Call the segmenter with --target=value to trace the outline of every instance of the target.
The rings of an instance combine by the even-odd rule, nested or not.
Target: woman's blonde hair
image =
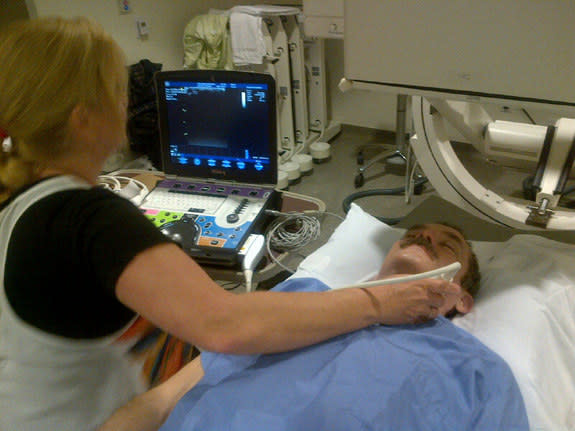
[[[69,117],[77,105],[98,109],[118,109],[127,92],[127,74],[124,55],[117,43],[97,24],[86,18],[68,19],[51,17],[13,23],[0,34],[0,126],[12,139],[13,147],[0,149],[0,202],[15,190],[35,180],[36,167],[69,151],[67,137]]]

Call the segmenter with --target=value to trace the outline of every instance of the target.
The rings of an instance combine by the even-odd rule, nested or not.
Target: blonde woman
[[[238,296],[222,289],[190,258],[164,236],[127,200],[94,186],[105,160],[125,142],[127,83],[125,60],[120,47],[96,24],[84,18],[73,19],[45,18],[12,24],[0,34],[0,240],[0,430],[94,430],[114,410],[145,388],[125,355],[124,332],[139,315],[182,340],[211,351],[242,354],[278,352],[312,344],[331,337],[377,323],[398,323],[434,317],[443,300],[440,289],[460,290],[459,286],[438,281],[407,283],[393,289],[383,286],[334,292],[298,293],[258,292]]]

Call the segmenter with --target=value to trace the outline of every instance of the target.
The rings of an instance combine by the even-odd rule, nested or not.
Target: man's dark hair
[[[435,222],[437,223],[452,228],[461,234],[465,240],[470,250],[470,256],[468,262],[468,270],[462,278],[462,286],[473,298],[479,292],[481,276],[477,257],[473,250],[471,243],[467,240],[463,229],[448,222]]]

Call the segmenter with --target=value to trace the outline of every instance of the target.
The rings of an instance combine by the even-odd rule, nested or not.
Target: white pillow
[[[329,240],[321,247],[301,262],[296,273],[291,277],[314,277],[331,287],[336,288],[366,280],[377,274],[379,268],[392,244],[402,236],[405,230],[391,227],[364,211],[353,202],[345,219],[334,231]],[[480,265],[480,267],[493,257],[499,247],[499,243],[477,241],[472,243]]]
[[[481,287],[473,309],[469,314],[454,318],[454,323],[470,332],[505,359],[514,373],[525,401],[531,428],[535,430],[575,430],[575,245],[564,244],[533,235],[517,235],[506,242],[471,242],[478,258],[482,275]],[[305,259],[292,277],[314,277],[335,288],[365,280],[376,274],[389,248],[403,234],[404,230],[392,228],[365,212],[353,203],[346,218],[334,232],[328,242]]]
[[[312,277],[316,278],[333,288],[345,286],[368,278],[376,274],[388,250],[394,242],[402,236],[402,231],[391,227],[365,212],[353,203],[345,219],[335,230],[327,242],[301,262],[296,273],[291,277]]]

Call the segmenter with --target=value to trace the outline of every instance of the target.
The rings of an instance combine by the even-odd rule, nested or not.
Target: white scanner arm
[[[410,140],[416,156],[429,180],[443,197],[476,214],[512,227],[527,228],[526,224],[540,228],[571,229],[575,228],[575,213],[557,210],[560,197],[573,166],[575,155],[575,120],[566,118],[559,119],[554,126],[543,126],[492,120],[481,106],[464,102],[414,96],[412,105],[414,118],[415,136]],[[450,145],[443,120],[445,120],[466,138],[474,147],[488,158],[505,163],[513,161],[512,165],[531,166],[536,172],[534,184],[537,190],[536,202],[521,203],[509,201],[480,185],[467,171],[458,159]]]
[[[573,158],[575,154],[575,119],[560,118],[554,126],[545,126],[504,121],[493,121],[481,105],[458,101],[453,101],[437,98],[429,98],[432,108],[436,110],[481,153],[490,159],[516,166],[537,167],[533,186],[537,189],[535,204],[526,206],[531,211],[526,220],[528,224],[545,227],[557,206],[569,175],[573,167]]]

